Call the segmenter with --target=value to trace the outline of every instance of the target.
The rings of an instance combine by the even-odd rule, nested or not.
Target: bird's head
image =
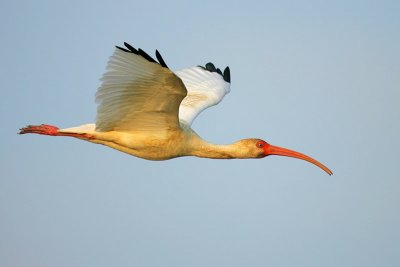
[[[330,175],[333,174],[331,170],[321,163],[314,159],[308,156],[298,152],[292,150],[277,146],[271,145],[265,141],[260,139],[245,139],[238,141],[238,145],[242,147],[248,157],[255,158],[263,158],[267,156],[273,155],[284,156],[295,158],[307,161],[317,166],[323,170]]]

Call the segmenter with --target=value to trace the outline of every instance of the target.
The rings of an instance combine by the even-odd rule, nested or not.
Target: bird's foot
[[[21,128],[19,134],[24,134],[31,133],[45,135],[49,135],[54,136],[58,135],[58,132],[59,128],[55,126],[43,124],[39,125],[29,125],[23,128]]]

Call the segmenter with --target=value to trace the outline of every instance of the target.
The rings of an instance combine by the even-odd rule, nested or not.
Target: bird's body
[[[331,175],[331,171],[319,162],[303,154],[290,150],[270,145],[261,139],[244,139],[228,145],[218,145],[209,143],[200,138],[191,127],[192,122],[200,112],[209,107],[218,104],[230,90],[230,71],[228,67],[223,72],[210,63],[203,67],[199,66],[173,72],[168,68],[160,54],[156,51],[158,62],[152,58],[141,49],[136,49],[125,42],[126,49],[118,46],[108,63],[107,69],[102,78],[102,84],[95,97],[98,104],[96,123],[82,125],[77,127],[62,129],[49,125],[28,126],[21,129],[20,134],[31,133],[58,136],[70,136],[98,144],[102,144],[123,152],[142,158],[150,160],[164,160],[184,156],[191,156],[226,159],[237,158],[260,158],[270,155],[279,155],[293,157],[308,161],[318,166]]]
[[[161,133],[132,132],[116,131],[99,132],[95,130],[95,124],[88,124],[79,127],[59,130],[59,133],[67,135],[79,133],[83,135],[78,137],[79,138],[94,143],[106,145],[115,149],[144,159],[153,160],[164,160],[182,156],[186,156],[190,155],[191,147],[187,144],[195,144],[196,141],[201,142],[199,137],[189,128],[177,128],[168,130]],[[179,143],[175,141],[179,139]]]

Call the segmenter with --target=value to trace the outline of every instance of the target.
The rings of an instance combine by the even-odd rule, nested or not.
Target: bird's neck
[[[235,143],[226,145],[220,145],[209,143],[201,139],[200,139],[196,141],[196,145],[192,147],[194,148],[193,149],[190,154],[193,156],[204,158],[225,159],[242,158],[246,157],[240,153],[241,151],[237,147]]]

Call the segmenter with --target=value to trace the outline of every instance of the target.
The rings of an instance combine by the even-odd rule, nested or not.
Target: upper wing
[[[168,68],[158,51],[155,53],[160,64],[140,49],[137,50],[125,42],[125,45],[128,49],[118,47],[108,62],[107,68],[102,78],[102,83],[96,94],[96,100],[99,104],[97,110],[96,127],[96,131],[147,131],[154,132],[167,130],[172,128],[179,127],[178,111],[180,103],[187,93],[184,85],[181,80],[172,72]]]
[[[179,111],[179,118],[181,122],[190,126],[199,113],[209,107],[218,104],[230,90],[230,72],[229,67],[226,67],[223,74],[219,69],[216,69],[212,63],[208,63],[205,67],[198,66],[177,71],[174,73],[180,78],[181,78],[187,90],[187,95],[180,104]]]

